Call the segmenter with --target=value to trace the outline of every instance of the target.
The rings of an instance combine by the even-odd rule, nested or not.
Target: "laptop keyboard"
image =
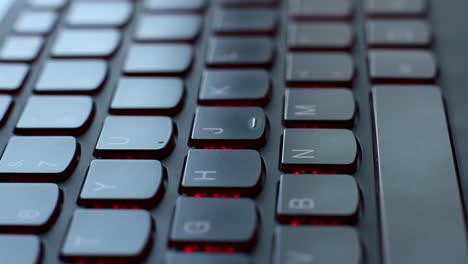
[[[60,263],[279,264],[347,263],[351,264],[464,263],[468,259],[464,212],[441,90],[436,85],[440,73],[436,53],[431,49],[435,37],[430,24],[431,9],[428,0],[177,0],[4,0],[0,5],[1,30],[0,59],[0,143],[3,149],[0,162],[0,263]]]

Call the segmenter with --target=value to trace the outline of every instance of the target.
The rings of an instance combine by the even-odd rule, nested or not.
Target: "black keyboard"
[[[468,52],[467,1],[456,0],[78,0],[0,0],[0,146],[3,150],[0,160],[0,264],[110,263],[115,264],[159,263],[166,264],[460,264],[468,262],[466,212],[468,185],[468,78]]]

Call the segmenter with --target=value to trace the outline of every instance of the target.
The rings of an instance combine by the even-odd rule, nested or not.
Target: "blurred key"
[[[135,33],[135,38],[137,41],[158,42],[175,42],[184,41],[191,42],[195,40],[200,33],[202,25],[202,20],[200,16],[186,14],[188,15],[146,15],[140,16]]]
[[[157,12],[200,12],[204,11],[207,5],[208,1],[206,0],[180,0],[176,1],[170,0],[145,0],[145,5],[144,3],[145,8],[150,11]]]
[[[322,22],[323,23],[292,23],[288,28],[288,46],[290,50],[349,50],[353,44],[353,34],[351,26],[345,23],[333,22],[326,23]]]
[[[262,8],[248,9],[238,9],[231,8],[227,9],[216,9],[214,17],[213,28],[214,32],[218,34],[241,35],[245,34],[246,35],[272,34],[276,28],[276,17],[273,9]]]
[[[278,220],[285,223],[310,224],[347,224],[354,223],[357,217],[359,202],[359,190],[356,182],[352,176],[348,175],[316,175],[304,174],[298,175],[289,174],[281,176],[279,186],[277,207],[276,212]]]
[[[94,262],[98,260],[107,263],[140,263],[148,251],[153,231],[153,225],[151,216],[147,211],[141,210],[123,210],[101,209],[80,209],[75,211],[65,238],[61,251],[61,257],[67,261],[85,260],[87,262]]]
[[[123,70],[125,74],[132,75],[183,75],[190,69],[193,59],[193,50],[191,46],[187,44],[132,44],[127,55]]]
[[[348,89],[327,88],[323,89],[318,88],[314,89],[287,89],[285,95],[284,117],[283,118],[285,126],[290,127],[313,127],[344,128],[353,126],[356,109],[356,104],[352,92]]]
[[[86,27],[90,26],[101,27],[119,27],[125,25],[129,20],[133,11],[132,1],[122,0],[114,0],[110,2],[100,1],[73,1],[68,14],[66,17],[66,23],[71,26]]]
[[[106,206],[110,207],[117,206],[141,206],[148,207],[154,205],[161,197],[164,190],[164,170],[161,163],[155,160],[95,160],[92,161],[79,197],[79,203],[86,206]]]
[[[252,264],[252,263],[248,256],[240,254],[235,254],[197,253],[192,253],[188,254],[184,253],[180,253],[170,252],[167,257],[167,264],[185,264],[189,263],[194,264],[221,264],[219,263],[226,264]]]
[[[55,25],[58,17],[56,13],[52,11],[24,11],[19,17],[16,21],[14,25],[14,32],[21,34],[34,34],[45,35],[50,33]]]
[[[56,184],[42,183],[0,183],[0,209],[2,213],[0,216],[0,230],[3,232],[24,232],[28,233],[35,232],[42,232],[49,228],[53,223],[58,214],[59,206],[61,202],[61,192],[59,188]],[[16,261],[12,263],[18,263]]]
[[[171,115],[175,114],[181,109],[183,100],[184,90],[184,85],[181,79],[173,78],[134,77],[124,77],[119,82],[111,104],[111,112],[117,114],[152,114],[156,115],[160,114],[167,115]]]
[[[258,68],[267,67],[271,65],[273,58],[273,44],[269,38],[257,37],[242,38],[228,37],[219,37],[210,39],[206,61],[206,64],[210,67],[237,68],[254,67]]]
[[[37,136],[31,136],[27,137],[21,136],[12,136],[9,141],[0,160],[0,179],[4,181],[31,181],[38,182],[59,181],[65,179],[72,172],[76,165],[79,152],[79,145],[74,137],[64,136],[51,136],[47,137]]]
[[[193,149],[189,151],[186,161],[183,177],[180,188],[181,192],[187,194],[203,196],[214,196],[214,197],[226,195],[235,197],[240,196],[250,196],[254,195],[260,190],[262,183],[264,171],[262,159],[256,150],[201,150]]]
[[[108,65],[104,60],[92,59],[85,60],[81,59],[67,60],[62,59],[58,60],[50,59],[44,65],[41,73],[35,87],[35,91],[39,93],[93,93],[100,89],[104,85],[108,72]]]
[[[278,3],[278,0],[218,0],[226,7],[230,7],[228,8],[235,7],[257,7],[270,6],[274,5]]]
[[[177,201],[173,217],[171,230],[169,236],[169,242],[170,246],[182,249],[191,249],[194,251],[199,251],[214,246],[226,251],[233,250],[237,250],[246,251],[253,247],[255,243],[258,222],[257,211],[254,203],[248,199],[236,199],[228,198],[224,199],[208,198],[196,198],[180,197]]]
[[[40,239],[36,236],[30,235],[0,235],[0,259],[6,263],[25,264],[34,264],[41,263],[42,248]]]
[[[95,150],[95,156],[103,158],[107,157],[112,158],[162,158],[169,154],[173,147],[174,143],[174,126],[171,119],[167,117],[131,116],[108,116],[105,120]]]
[[[340,129],[285,129],[282,141],[281,170],[286,172],[313,173],[329,173],[333,174],[352,173],[356,170],[358,153],[358,147],[356,139],[350,130]]]
[[[394,0],[390,1],[386,0],[365,0],[365,9],[368,15],[373,16],[387,17],[392,16],[400,17],[415,16],[423,16],[427,12],[428,6],[427,0]]]
[[[9,93],[14,93],[19,91],[22,87],[29,73],[30,69],[29,65],[25,64],[21,64],[17,63],[18,64],[6,63],[0,63],[0,76],[3,76],[0,79],[0,92]]]
[[[352,0],[289,0],[289,15],[295,19],[301,20],[320,19],[349,19],[352,15]]]
[[[412,83],[416,82],[421,83],[426,83],[431,82],[437,77],[437,68],[436,61],[433,55],[430,51],[422,50],[371,50],[368,55],[370,76],[371,80],[375,83],[403,83],[408,82]]]
[[[64,7],[68,1],[69,0],[29,0],[29,5],[34,8],[41,9],[50,9],[55,10],[60,9]]]
[[[263,109],[256,107],[245,107],[241,108],[233,107],[198,107],[196,111],[190,142],[191,146],[208,148],[215,147],[244,148],[255,148],[260,147],[264,144],[266,140],[267,121]]]
[[[388,20],[370,20],[367,24],[366,30],[367,42],[370,47],[428,47],[431,43],[432,36],[428,24],[422,20],[400,20],[396,21]]]
[[[0,126],[2,126],[7,122],[8,118],[13,106],[13,100],[11,96],[5,95],[0,95]]]
[[[9,36],[6,40],[1,48],[0,53],[0,60],[5,61],[31,62],[35,60],[39,55],[43,47],[44,43],[44,38],[37,36]]]
[[[354,64],[351,56],[346,53],[318,53],[294,52],[296,53],[291,53],[287,56],[286,75],[286,80],[289,86],[335,86],[340,85],[349,86],[354,77]]]
[[[121,39],[120,32],[115,29],[63,29],[59,32],[51,51],[52,57],[108,57],[114,54],[119,47]]]
[[[233,106],[242,105],[265,105],[269,99],[271,91],[270,78],[268,72],[264,70],[207,70],[203,74],[199,97],[199,103],[205,105],[229,105]]]
[[[92,97],[82,96],[30,96],[17,124],[15,132],[18,134],[43,135],[77,135],[83,133],[89,125],[93,115],[94,109]]]

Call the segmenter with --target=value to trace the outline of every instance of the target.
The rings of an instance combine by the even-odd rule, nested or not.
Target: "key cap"
[[[424,50],[377,50],[369,51],[369,69],[372,82],[377,83],[390,83],[394,82],[399,83],[406,82],[415,83],[430,83],[437,77],[437,68],[435,59],[432,53]]]
[[[353,79],[355,70],[351,56],[345,53],[313,53],[298,52],[294,53],[290,53],[287,57],[286,74],[287,84],[291,86],[341,86],[339,85],[349,86]]]
[[[285,103],[283,121],[286,127],[311,127],[334,128],[342,128],[353,127],[355,115],[356,110],[356,106],[352,92],[347,89],[328,88],[324,89],[316,88],[318,89],[287,89],[285,95]]]
[[[264,172],[263,163],[261,158],[257,151],[251,150],[201,150],[193,149],[189,151],[186,161],[183,177],[180,188],[182,193],[199,196],[231,196],[236,197],[241,196],[254,196],[260,189],[262,184]]]
[[[428,47],[431,43],[431,32],[427,23],[422,20],[400,20],[396,21],[386,20],[370,20],[367,24],[367,40],[368,46],[373,47]]]
[[[83,59],[63,60],[65,59],[55,60],[51,59],[46,62],[43,68],[35,87],[35,91],[39,93],[66,93],[87,94],[97,92],[104,84],[107,78],[108,70],[108,64],[103,60],[93,59],[81,60]]]
[[[184,92],[184,85],[181,79],[175,78],[163,78],[123,77],[119,82],[113,99],[111,105],[111,112],[117,114],[136,114],[147,115],[151,114],[164,115],[173,115],[181,110]]]
[[[241,108],[233,107],[198,107],[196,111],[190,142],[191,146],[210,148],[224,147],[233,148],[257,148],[262,146],[266,140],[267,123],[265,114],[261,108],[257,107],[245,107]]]
[[[350,25],[345,23],[333,22],[329,22],[327,23],[292,23],[288,28],[288,46],[290,50],[306,51],[309,50],[350,50],[353,44],[353,33]]]
[[[283,226],[276,229],[275,240],[274,262],[278,264],[305,263],[303,264],[314,263],[328,263],[333,264],[337,263],[360,264],[363,259],[361,245],[357,233],[353,228],[349,227],[293,227]]]
[[[273,9],[262,8],[248,9],[238,9],[231,8],[227,9],[215,9],[213,27],[214,32],[218,34],[241,35],[260,35],[264,34],[268,35],[274,33],[276,26],[276,17]]]
[[[280,169],[286,172],[298,172],[329,173],[333,174],[352,173],[356,170],[357,162],[357,154],[358,148],[356,140],[352,132],[344,129],[285,129],[283,136],[281,164]]]
[[[352,1],[348,0],[289,0],[289,15],[295,19],[301,20],[320,19],[347,19],[351,18],[352,14]]]
[[[271,65],[273,58],[273,47],[270,39],[261,37],[238,38],[230,37],[218,37],[210,39],[206,61],[207,65],[210,67],[224,67],[228,68],[239,67],[268,67]]]
[[[306,174],[298,175],[289,174],[281,176],[279,187],[277,209],[276,207],[277,219],[281,222],[296,224],[347,224],[354,223],[357,217],[359,202],[359,191],[356,182],[352,176],[346,175],[310,175]]]
[[[11,96],[4,95],[0,95],[0,126],[3,126],[6,122],[9,116],[13,106],[13,100]]]
[[[18,1],[14,0],[2,0],[0,4],[0,22],[3,22],[5,19],[10,13],[10,11],[15,3]]]
[[[153,225],[151,216],[147,211],[141,210],[123,210],[101,209],[80,209],[75,211],[66,236],[60,253],[62,258],[67,261],[85,260],[85,262],[99,260],[109,263],[123,262],[126,263],[140,263],[149,249],[153,231]]]
[[[0,235],[0,259],[6,263],[27,264],[33,264],[40,263],[41,259],[42,251],[40,239],[36,236],[30,235]]]
[[[16,21],[14,25],[14,32],[21,34],[34,34],[45,35],[50,33],[55,25],[57,20],[57,14],[52,11],[29,11],[27,10],[22,13]]]
[[[79,204],[87,206],[104,206],[108,207],[123,206],[138,206],[149,207],[154,205],[162,196],[164,189],[164,171],[160,162],[155,160],[95,160],[92,161],[79,197]]]
[[[167,117],[130,116],[109,116],[104,120],[104,125],[98,140],[95,151],[96,156],[102,158],[125,158],[129,157],[134,158],[153,158],[157,159],[167,156],[174,146],[174,126],[171,119]]]
[[[145,8],[150,11],[163,12],[200,12],[204,11],[207,5],[207,0],[181,0],[177,1],[169,0],[145,0]]]
[[[5,61],[27,62],[31,62],[35,60],[39,55],[42,49],[44,42],[43,38],[38,36],[11,36],[6,39],[0,51],[0,60]]]
[[[62,198],[60,189],[56,184],[42,183],[0,183],[0,209],[2,213],[0,216],[0,228],[1,232],[24,232],[28,233],[33,232],[42,232],[50,228],[58,214],[59,206]]]
[[[221,263],[226,264],[250,264],[252,263],[246,255],[238,254],[224,254],[208,253],[210,254],[202,253],[191,253],[189,254],[172,252],[168,254],[167,260],[166,264],[185,264],[189,263],[194,264],[217,264]]]
[[[376,185],[379,191],[378,200],[381,215],[380,220],[383,255],[382,261],[389,263],[423,263],[432,264],[444,262],[449,263],[463,262],[468,259],[466,228],[457,175],[446,117],[444,110],[443,98],[439,87],[429,86],[377,86],[372,89],[373,118],[376,149],[375,155]]]
[[[137,41],[160,42],[164,41],[165,42],[193,42],[200,35],[202,20],[200,16],[196,15],[159,15],[142,15],[139,19],[135,33],[135,38]]]
[[[133,11],[133,7],[131,2],[124,0],[114,0],[110,2],[77,1],[72,2],[68,15],[66,17],[66,23],[71,26],[86,27],[120,27],[125,25],[129,20]]]
[[[67,136],[43,137],[38,136],[32,137],[14,136],[10,138],[0,161],[0,179],[3,181],[32,181],[36,182],[59,181],[64,180],[74,169],[78,160],[79,147],[75,138]]]
[[[422,16],[426,13],[428,8],[428,4],[426,0],[398,0],[394,1],[380,0],[365,0],[365,9],[368,15],[372,16],[389,17],[395,16],[399,17],[416,16]]]
[[[228,106],[249,105],[253,106],[258,105],[262,106],[268,103],[271,93],[270,77],[267,71],[263,70],[208,70],[204,72],[201,85],[199,97],[199,103],[203,105],[223,105]]]
[[[27,64],[23,64],[17,63],[13,64],[9,63],[0,63],[0,74],[3,78],[0,78],[0,92],[9,93],[14,93],[19,91],[22,87],[29,73],[30,68]]]
[[[126,59],[123,70],[125,74],[134,75],[182,75],[189,71],[193,58],[193,51],[191,46],[186,44],[132,44]]]
[[[37,9],[50,9],[55,10],[63,8],[66,5],[67,1],[68,0],[29,0],[29,5]]]
[[[115,53],[119,46],[121,39],[120,32],[115,29],[62,29],[59,33],[51,50],[52,57],[109,57]]]
[[[256,7],[271,6],[277,4],[278,0],[220,0],[225,7]]]
[[[17,124],[15,132],[19,134],[40,135],[77,135],[84,132],[90,124],[94,110],[94,106],[92,98],[87,96],[31,96],[28,101]]]
[[[181,249],[190,249],[194,251],[202,250],[211,247],[216,247],[222,250],[234,250],[245,251],[252,248],[255,243],[258,222],[255,204],[251,200],[245,199],[236,199],[228,198],[224,199],[208,198],[196,198],[180,197],[177,201],[173,218],[169,238],[169,245]]]

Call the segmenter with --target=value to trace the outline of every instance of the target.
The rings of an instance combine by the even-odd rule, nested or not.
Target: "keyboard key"
[[[376,187],[379,191],[377,202],[380,209],[379,225],[381,226],[382,250],[384,263],[456,263],[464,260],[468,257],[465,219],[460,194],[459,180],[453,153],[442,94],[440,87],[408,85],[410,86],[377,86],[372,89],[372,98],[375,144],[376,148],[375,155]]]
[[[147,211],[141,210],[123,210],[101,209],[80,209],[75,211],[67,234],[61,250],[61,257],[67,261],[85,260],[91,262],[97,260],[108,263],[111,260],[126,263],[140,263],[143,258],[146,254],[152,238],[153,226],[151,215]]]
[[[5,95],[0,95],[0,126],[3,126],[6,122],[12,109],[13,105],[13,100],[11,96]]]
[[[267,121],[263,109],[256,107],[245,107],[241,108],[233,107],[198,107],[196,111],[194,123],[190,141],[191,145],[196,147],[215,148],[221,147],[236,148],[257,148],[262,146],[266,140]]]
[[[252,264],[248,256],[240,254],[233,254],[199,253],[192,253],[188,254],[184,253],[178,253],[172,252],[168,254],[167,260],[166,264],[185,264],[189,263],[194,264],[221,264],[219,263],[226,264]]]
[[[51,51],[52,56],[57,57],[108,57],[114,54],[120,45],[121,36],[119,31],[115,29],[64,29],[59,32]]]
[[[32,264],[41,263],[41,259],[42,251],[40,239],[36,236],[30,235],[0,235],[0,259],[6,263],[25,264]]]
[[[55,25],[58,17],[56,13],[52,11],[24,11],[17,20],[14,25],[14,32],[21,34],[34,34],[45,35],[50,33]]]
[[[323,89],[318,88],[314,89],[287,89],[285,94],[284,121],[285,126],[290,127],[317,127],[342,128],[353,127],[355,115],[356,110],[356,106],[352,92],[348,89],[343,89],[329,88]]]
[[[17,1],[15,0],[4,0],[0,2],[0,23],[4,22],[4,21],[8,16],[10,14],[10,10],[12,9],[14,5]]]
[[[287,175],[282,175],[280,180],[276,213],[279,221],[296,224],[345,224],[354,223],[357,217],[359,202],[359,190],[356,182],[352,176],[346,175],[307,175],[309,174],[295,175],[289,174]]]
[[[220,37],[216,38],[212,38],[209,43],[206,62],[209,67],[225,67],[229,68],[238,67],[268,67],[271,65],[273,58],[273,46],[269,38],[257,37],[242,38],[226,37]]]
[[[384,17],[393,16],[401,17],[404,16],[423,16],[427,12],[428,6],[427,0],[399,0],[395,1],[379,0],[365,0],[365,8],[368,15],[373,16],[386,16]]]
[[[192,42],[197,38],[200,33],[202,25],[202,20],[200,16],[196,15],[142,15],[139,19],[135,33],[135,39],[138,41],[157,41],[172,42],[183,41]]]
[[[336,264],[340,263],[355,264],[360,264],[363,260],[361,245],[356,231],[350,227],[292,227],[285,226],[277,228],[275,237],[274,263],[281,264],[287,264],[296,263],[300,264],[319,263],[325,263]]]
[[[68,1],[66,0],[29,0],[29,5],[33,7],[33,8],[44,9],[50,9],[55,10],[60,9],[64,7]]]
[[[36,92],[41,93],[93,93],[100,89],[104,84],[107,78],[108,70],[108,64],[103,60],[92,59],[84,60],[80,59],[68,60],[55,60],[51,59],[46,62],[39,76],[35,89]]]
[[[341,19],[350,18],[352,15],[352,2],[354,1],[348,0],[289,0],[289,12],[290,16],[296,19],[302,20],[317,19]]]
[[[71,6],[68,14],[66,18],[66,23],[71,26],[88,27],[86,26],[109,27],[120,27],[125,25],[129,20],[133,11],[133,4],[126,0],[113,0],[112,2],[108,2],[102,1],[103,2],[83,1],[74,1]]]
[[[44,38],[37,36],[11,36],[7,38],[0,51],[0,60],[5,61],[31,62],[35,60],[39,55],[42,49],[44,42]]]
[[[353,44],[353,33],[350,25],[345,23],[331,22],[329,23],[294,23],[289,26],[288,31],[288,46],[290,50],[349,50]]]
[[[246,105],[264,105],[268,103],[271,93],[271,89],[269,73],[264,70],[208,70],[204,72],[201,85],[199,97],[199,103],[205,105],[225,105],[229,106]]]
[[[161,198],[164,187],[164,171],[160,162],[155,160],[95,160],[92,161],[85,180],[79,199],[79,204],[87,206],[142,206],[147,207],[152,206]]]
[[[374,83],[389,82],[424,82],[431,82],[437,77],[437,68],[435,59],[432,53],[428,51],[422,50],[373,50],[369,52],[369,62],[370,78]]]
[[[183,178],[181,184],[180,189],[182,193],[199,196],[230,196],[234,197],[255,195],[261,188],[264,172],[263,163],[261,158],[257,151],[251,150],[201,150],[193,149],[189,151],[186,161]]]
[[[421,20],[400,20],[396,21],[388,20],[371,20],[367,24],[367,42],[370,47],[428,47],[431,43],[431,32],[427,23]]]
[[[53,223],[55,218],[58,214],[59,206],[61,202],[61,192],[59,188],[56,184],[42,183],[0,183],[0,209],[2,213],[0,215],[0,228],[1,232],[42,232],[49,228]]]
[[[208,198],[196,198],[180,197],[177,201],[169,237],[169,242],[170,246],[182,249],[197,251],[212,247],[218,247],[222,251],[238,250],[241,251],[249,250],[255,243],[258,222],[257,211],[255,205],[251,200],[245,199],[236,199],[228,198],[224,199]]]
[[[288,85],[293,86],[332,86],[341,85],[348,86],[353,79],[355,71],[353,61],[350,55],[345,53],[313,53],[298,52],[294,53],[290,53],[287,57],[287,68],[286,77]]]
[[[22,64],[0,63],[0,74],[3,78],[0,78],[0,92],[9,93],[14,93],[20,90],[24,83],[29,73],[30,69],[27,64]]]
[[[165,12],[200,12],[204,11],[207,5],[208,1],[206,0],[180,0],[176,1],[170,0],[145,0],[145,6],[148,10],[152,11]]]
[[[15,132],[19,134],[25,134],[64,135],[77,135],[83,133],[89,125],[94,111],[94,105],[91,97],[83,96],[32,96],[29,99],[17,124]]]
[[[174,146],[174,126],[171,119],[167,117],[130,116],[110,116],[105,119],[103,128],[100,134],[95,151],[95,156],[103,158],[156,158],[161,158],[167,156]]]
[[[111,105],[111,112],[117,114],[138,114],[147,115],[152,114],[173,115],[177,113],[182,107],[184,91],[184,85],[181,79],[173,78],[129,77],[124,77],[119,82],[113,99]]]
[[[37,182],[54,181],[59,181],[65,179],[73,170],[77,163],[79,148],[75,138],[66,136],[44,137],[37,136],[31,137],[12,136],[10,139],[3,153],[0,163],[0,178],[3,182],[4,180],[15,181],[33,181]]]
[[[234,35],[245,34],[249,35],[266,34],[271,34],[275,31],[276,25],[276,17],[273,9],[260,8],[250,9],[238,9],[231,8],[227,9],[217,9],[214,16],[213,29],[216,34],[230,34]]]
[[[191,66],[193,58],[193,51],[191,46],[186,44],[132,44],[130,47],[123,70],[125,74],[134,75],[181,75],[187,72]]]
[[[305,173],[309,172],[316,173],[329,173],[333,174],[352,173],[356,170],[358,149],[356,139],[351,131],[343,129],[285,129],[283,136],[281,164],[280,169],[287,172],[296,172]]]
[[[220,2],[226,7],[252,7],[271,6],[277,4],[278,0],[221,0],[218,2]]]

